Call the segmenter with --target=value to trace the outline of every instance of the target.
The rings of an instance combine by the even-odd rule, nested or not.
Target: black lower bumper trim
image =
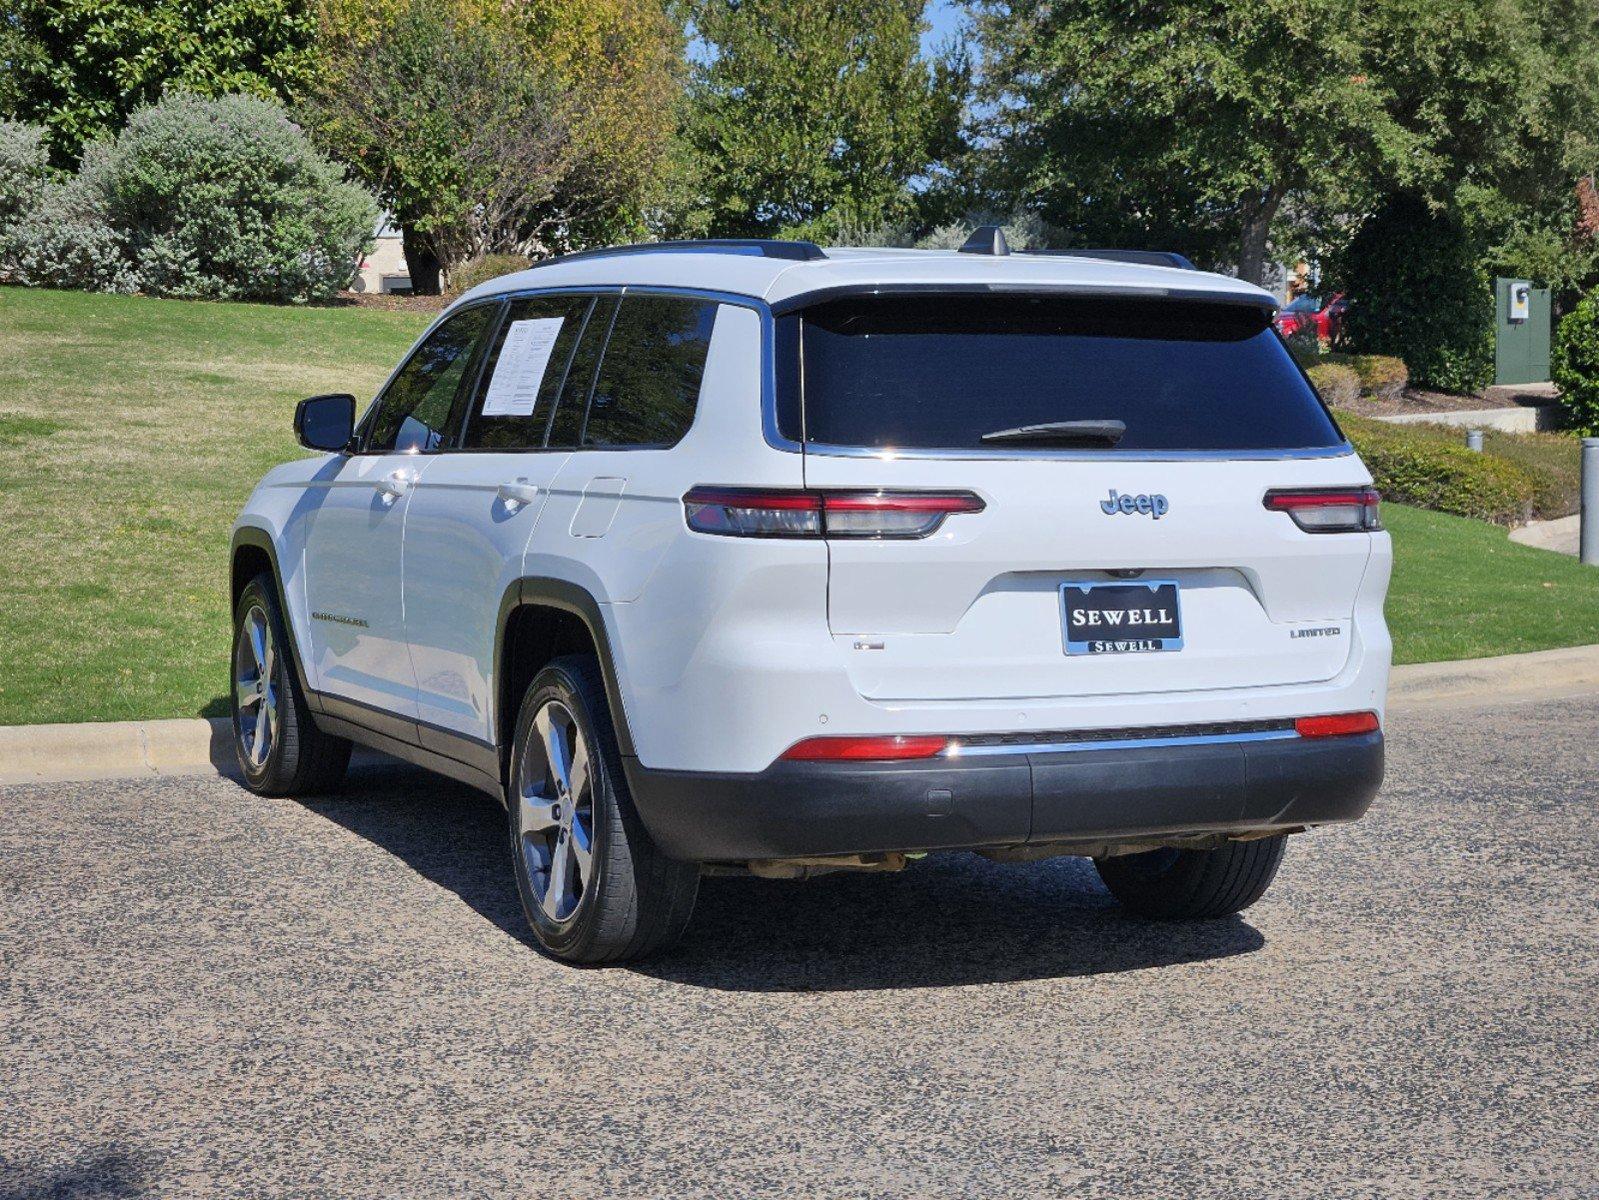
[[[1384,756],[1382,733],[1319,739],[1291,738],[1181,746],[1154,746],[881,763],[778,763],[758,774],[728,774],[650,770],[634,759],[626,760],[629,787],[644,823],[662,849],[676,858],[704,861],[970,848],[1177,833],[1228,832],[1294,827],[1357,819],[1367,810],[1382,781]]]

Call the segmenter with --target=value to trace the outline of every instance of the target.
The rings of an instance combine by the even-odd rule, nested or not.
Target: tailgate
[[[971,490],[985,501],[984,512],[954,516],[931,538],[912,541],[831,540],[828,620],[859,693],[878,700],[1019,699],[1299,684],[1331,679],[1351,654],[1353,607],[1372,547],[1370,533],[1310,534],[1262,503],[1272,487],[1361,484],[1367,474],[1354,456],[1304,461],[1111,462],[1087,460],[866,460],[807,455],[808,486],[871,486]],[[1063,586],[1139,583],[1175,582],[1181,638],[1179,649],[1067,653]],[[1130,512],[1118,501],[1122,495],[1163,498]]]

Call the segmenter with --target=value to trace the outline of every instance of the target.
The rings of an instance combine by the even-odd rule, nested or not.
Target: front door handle
[[[408,493],[414,478],[409,471],[402,470],[396,470],[377,482],[375,486],[386,503],[391,503]]]
[[[537,499],[539,492],[538,485],[530,483],[523,477],[516,480],[503,483],[498,488],[498,496],[508,510],[514,511],[521,506],[530,504]]]

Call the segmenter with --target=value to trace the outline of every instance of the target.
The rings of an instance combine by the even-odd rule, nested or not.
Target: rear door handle
[[[524,479],[517,480],[503,483],[498,487],[498,496],[508,509],[513,511],[536,500],[539,494],[539,486]]]

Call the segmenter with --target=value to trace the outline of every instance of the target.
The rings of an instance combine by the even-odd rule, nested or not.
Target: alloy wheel
[[[518,782],[518,848],[530,884],[545,916],[557,924],[571,920],[593,879],[593,776],[588,742],[570,709],[557,699],[546,701],[534,715],[530,739],[522,758]]]
[[[248,764],[258,769],[264,766],[277,738],[279,718],[279,691],[276,680],[277,654],[270,623],[263,608],[257,604],[249,609],[239,629],[235,652],[236,733]]]

